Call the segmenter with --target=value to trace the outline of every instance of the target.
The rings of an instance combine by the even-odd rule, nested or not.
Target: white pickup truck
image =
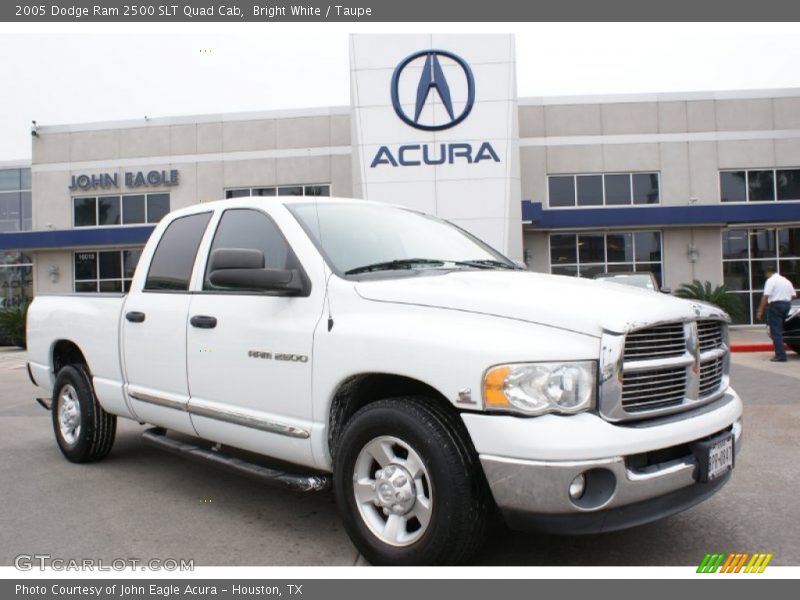
[[[622,286],[528,272],[461,229],[437,218],[398,207],[347,199],[240,198],[179,209],[162,220],[147,243],[127,295],[38,295],[28,313],[29,372],[33,383],[47,391],[39,401],[51,409],[56,440],[65,457],[74,462],[98,461],[112,450],[117,416],[155,426],[142,434],[145,440],[168,450],[299,490],[334,489],[344,524],[359,551],[373,564],[438,564],[463,562],[479,548],[496,508],[511,527],[568,533],[589,533],[630,527],[674,514],[710,497],[728,481],[740,446],[742,402],[729,384],[728,316],[712,306]]]

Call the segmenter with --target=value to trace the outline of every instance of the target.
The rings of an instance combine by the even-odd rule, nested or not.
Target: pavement
[[[12,565],[15,555],[44,553],[63,558],[175,558],[194,559],[196,565],[365,565],[342,528],[331,493],[303,494],[271,488],[220,470],[195,464],[145,445],[138,439],[144,427],[121,418],[115,447],[104,462],[76,466],[62,458],[53,438],[49,413],[31,400],[37,391],[28,380],[21,351],[0,348],[0,528],[0,565]],[[791,353],[788,363],[769,363],[770,352],[732,355],[732,383],[745,401],[744,441],[731,482],[710,500],[668,519],[620,532],[589,536],[557,536],[512,532],[499,521],[494,522],[487,545],[474,560],[475,565],[698,565],[706,552],[772,552],[774,565],[800,565],[800,521],[797,510],[800,493],[798,428],[800,424],[800,357]]]

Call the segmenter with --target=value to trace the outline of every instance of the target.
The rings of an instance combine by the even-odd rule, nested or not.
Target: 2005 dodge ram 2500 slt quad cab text
[[[634,526],[679,512],[711,496],[730,479],[741,434],[742,401],[729,385],[728,315],[713,306],[631,288],[527,271],[453,224],[409,209],[349,199],[236,199],[197,205],[168,214],[156,227],[144,249],[127,294],[37,296],[28,313],[29,374],[34,383],[48,391],[39,401],[50,408],[57,444],[72,462],[98,461],[111,451],[118,416],[154,426],[143,433],[145,442],[301,491],[333,488],[344,525],[359,551],[373,564],[438,564],[463,562],[480,547],[491,513],[497,508],[511,527],[567,533],[590,533]]]

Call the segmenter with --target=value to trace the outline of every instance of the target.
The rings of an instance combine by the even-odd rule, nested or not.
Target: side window
[[[262,252],[265,260],[265,267],[271,269],[300,269],[299,262],[276,224],[266,215],[261,211],[250,209],[231,209],[225,211],[220,221],[211,246],[210,253],[219,248],[234,249],[253,249]],[[209,271],[207,265],[205,277],[204,289],[217,289],[208,282]]]
[[[178,218],[170,224],[162,235],[152,259],[145,284],[144,289],[154,291],[164,290],[175,291],[188,291],[193,266],[201,239],[211,216],[210,212]]]

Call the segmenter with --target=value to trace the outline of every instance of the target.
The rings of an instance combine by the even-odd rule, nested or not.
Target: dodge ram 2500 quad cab
[[[529,272],[453,224],[409,209],[348,199],[239,198],[175,210],[159,223],[144,249],[128,294],[37,296],[28,313],[29,374],[34,383],[47,391],[39,401],[51,408],[56,441],[66,458],[76,463],[102,459],[112,449],[117,416],[152,425],[142,438],[166,449],[300,490],[334,489],[344,525],[361,554],[375,564],[435,564],[464,562],[481,544],[491,512],[498,509],[510,526],[566,533],[607,531],[637,525],[679,512],[711,496],[729,480],[740,444],[742,402],[729,384],[728,315],[715,307],[629,287]]]

